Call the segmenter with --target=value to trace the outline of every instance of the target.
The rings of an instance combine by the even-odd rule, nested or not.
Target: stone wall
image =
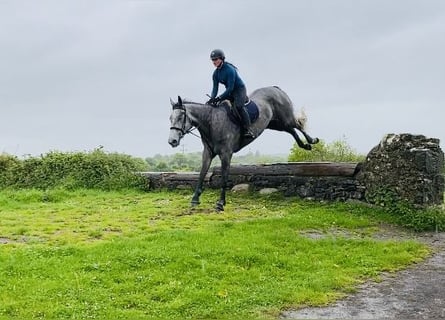
[[[267,188],[275,188],[288,196],[298,196],[302,198],[321,200],[344,200],[351,199],[364,200],[364,188],[355,177],[359,169],[358,163],[341,163],[319,162],[317,163],[294,163],[247,166],[240,165],[232,167],[228,185],[232,187],[237,184],[248,184],[253,190],[257,191]],[[213,188],[218,188],[221,180],[221,172],[220,168],[215,168],[209,178],[208,185]]]
[[[388,134],[381,140],[380,144],[373,148],[367,156],[357,177],[360,182],[365,188],[365,197],[369,202],[376,194],[389,191],[394,192],[400,198],[413,204],[421,206],[439,204],[443,203],[444,191],[444,154],[439,145],[439,139],[429,138],[422,135],[402,134]]]
[[[380,143],[370,151],[363,163],[296,163],[257,165],[239,165],[231,167],[228,186],[232,187],[240,184],[248,184],[251,190],[260,190],[266,188],[274,188],[289,196],[321,200],[342,200],[353,199],[371,202],[376,193],[394,192],[400,198],[421,206],[435,205],[443,203],[444,187],[444,155],[439,145],[439,140],[425,137],[421,135],[401,134],[387,134]],[[148,177],[151,188],[194,188],[198,179],[198,173],[143,173]],[[218,167],[210,170],[205,180],[206,188],[220,188],[221,171]]]

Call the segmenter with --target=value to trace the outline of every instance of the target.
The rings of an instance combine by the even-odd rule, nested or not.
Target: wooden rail
[[[310,179],[321,179],[325,180],[326,178],[335,179],[355,179],[356,173],[360,170],[360,166],[356,163],[311,162],[301,162],[299,163],[284,163],[253,165],[233,165],[230,170],[229,179],[229,186],[239,183],[251,183],[253,187],[268,186],[289,185],[286,189],[292,189],[295,183],[304,183]],[[145,172],[141,174],[146,176],[152,189],[165,187],[170,189],[181,188],[187,188],[195,186],[199,176],[199,172]],[[213,167],[205,177],[205,184],[209,187],[218,188],[220,184],[221,174],[221,167]]]
[[[357,163],[344,163],[322,162],[300,162],[296,163],[282,163],[272,164],[250,165],[236,165],[231,167],[230,171],[230,175],[252,175],[275,176],[311,176],[315,177],[320,176],[341,176],[350,177],[355,175],[359,169]],[[220,175],[222,171],[220,167],[213,168],[213,175]]]

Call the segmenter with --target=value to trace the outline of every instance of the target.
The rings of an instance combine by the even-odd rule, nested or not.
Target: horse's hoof
[[[219,203],[217,203],[215,208],[217,212],[225,211],[224,210],[224,206],[223,204],[218,202]]]
[[[312,146],[309,144],[305,144],[304,147],[305,150],[312,150]]]
[[[195,207],[199,205],[201,203],[198,201],[191,201],[191,207]]]
[[[313,138],[311,144],[315,144],[319,143],[319,138]]]

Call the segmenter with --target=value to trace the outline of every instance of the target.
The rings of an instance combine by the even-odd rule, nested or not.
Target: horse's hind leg
[[[309,143],[303,143],[303,142],[300,138],[296,131],[297,130],[293,128],[285,131],[289,133],[294,137],[294,138],[296,142],[299,147],[307,150],[311,150],[313,148],[308,140]]]
[[[316,144],[320,141],[319,140],[318,138],[313,138],[310,136],[304,131],[300,129],[299,130],[304,136],[306,140],[309,144]]]

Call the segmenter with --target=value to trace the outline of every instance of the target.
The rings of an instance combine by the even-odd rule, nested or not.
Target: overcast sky
[[[445,142],[445,0],[283,0],[267,1],[251,0],[197,1],[175,0],[83,0],[50,1],[0,0],[0,152],[18,155],[38,155],[52,151],[88,151],[102,145],[106,151],[124,153],[140,157],[202,150],[200,140],[189,134],[175,150],[168,145],[170,98],[176,99],[177,95],[203,103],[211,90],[213,66],[209,58],[210,51],[215,48],[224,49],[228,61],[236,64],[249,92],[263,86],[278,85],[291,97],[297,110],[304,106],[308,119],[308,132],[328,142],[344,138],[357,152],[366,153],[387,133],[413,133],[441,139],[442,150]],[[295,141],[289,134],[268,130],[244,150],[264,154],[288,153]]]

